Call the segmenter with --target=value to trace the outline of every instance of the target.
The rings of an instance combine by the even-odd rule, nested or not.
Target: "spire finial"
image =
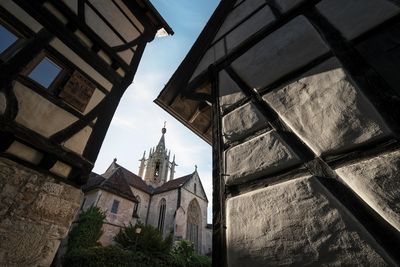
[[[116,163],[117,162],[117,158],[114,158],[113,163]]]
[[[195,165],[195,173],[197,170],[197,165]]]
[[[166,132],[166,121],[164,121],[164,125],[162,129],[162,134],[165,134]]]

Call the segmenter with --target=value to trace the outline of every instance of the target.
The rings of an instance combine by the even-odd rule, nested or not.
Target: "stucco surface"
[[[354,218],[322,185],[316,178],[300,178],[238,196],[227,201],[227,232],[228,266],[335,266],[392,266],[393,262],[363,227]]]

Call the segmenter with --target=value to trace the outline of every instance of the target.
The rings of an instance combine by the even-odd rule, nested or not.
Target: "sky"
[[[132,85],[129,86],[120,102],[107,133],[93,171],[102,174],[116,157],[117,163],[136,174],[138,173],[139,161],[146,149],[147,156],[150,148],[156,146],[161,136],[161,130],[165,120],[167,131],[165,135],[166,148],[171,150],[171,156],[175,154],[177,164],[175,178],[192,173],[197,165],[197,169],[209,201],[208,210],[208,223],[212,222],[212,153],[211,146],[201,139],[154,103],[153,102],[188,52],[218,4],[219,0],[151,0],[152,3],[175,32],[173,36],[155,38],[152,42],[147,45]]]

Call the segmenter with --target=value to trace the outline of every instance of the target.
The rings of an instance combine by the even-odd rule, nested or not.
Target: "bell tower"
[[[177,166],[175,162],[175,155],[173,162],[169,162],[170,156],[170,151],[167,150],[165,146],[165,142],[166,126],[164,121],[164,126],[162,129],[162,135],[156,147],[151,149],[147,160],[144,153],[142,159],[140,159],[139,176],[144,177],[145,182],[149,185],[154,187],[158,187],[167,182],[168,175],[170,172],[170,181],[173,176],[175,166]]]

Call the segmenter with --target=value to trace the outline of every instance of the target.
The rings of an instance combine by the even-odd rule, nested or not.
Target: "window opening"
[[[117,214],[119,205],[119,201],[118,200],[114,200],[112,205],[111,212],[112,213]]]
[[[41,85],[46,88],[49,88],[50,86],[61,72],[62,68],[55,63],[47,57],[44,57],[40,62],[39,64],[35,66],[33,70],[30,73],[28,77],[37,82]]]
[[[5,27],[4,26],[0,24],[0,54],[4,52],[4,51],[15,43],[19,38]]]

